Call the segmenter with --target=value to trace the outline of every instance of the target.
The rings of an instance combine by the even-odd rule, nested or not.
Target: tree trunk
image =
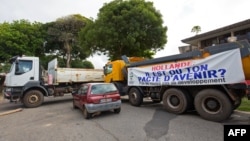
[[[69,41],[65,41],[64,44],[64,46],[66,50],[66,67],[69,68],[71,67],[70,63],[71,59],[71,45],[70,47]]]

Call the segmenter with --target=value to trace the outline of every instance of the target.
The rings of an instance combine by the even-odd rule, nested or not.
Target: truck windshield
[[[18,74],[22,74],[31,70],[32,68],[32,61],[28,60],[18,60],[20,61],[16,62],[16,68],[15,73]]]
[[[108,64],[104,66],[104,74],[106,75],[111,73],[112,71],[112,64]]]

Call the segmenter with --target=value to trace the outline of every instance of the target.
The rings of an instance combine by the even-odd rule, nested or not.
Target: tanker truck
[[[10,62],[12,65],[9,72],[6,76],[4,84],[4,89],[3,91],[5,99],[7,99],[12,102],[17,102],[19,101],[23,103],[26,108],[32,108],[40,106],[44,101],[44,97],[48,97],[50,96],[55,97],[64,96],[64,94],[69,94],[78,88],[80,84],[88,82],[103,82],[103,69],[94,69],[72,68],[62,68],[58,67],[58,63],[57,58],[51,60],[48,64],[48,71],[41,68],[40,62],[38,57],[28,56],[16,56],[11,59]]]
[[[109,62],[104,66],[104,81],[108,83],[114,83],[119,90],[121,95],[128,95],[130,104],[134,106],[139,106],[143,103],[143,99],[147,97],[151,99],[154,103],[158,103],[162,102],[163,107],[168,112],[176,114],[182,114],[191,110],[196,110],[199,115],[206,120],[215,121],[222,121],[228,119],[236,108],[240,105],[243,97],[250,98],[250,43],[246,40],[216,45],[207,47],[201,50],[195,50],[190,52],[151,59],[146,59],[138,60],[132,63],[130,62],[130,58],[123,55],[121,60],[117,60]]]

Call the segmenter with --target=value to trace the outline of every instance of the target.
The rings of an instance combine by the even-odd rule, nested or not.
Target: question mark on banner
[[[224,75],[226,72],[226,70],[224,69],[219,69],[218,72],[221,72],[221,77],[224,77]]]

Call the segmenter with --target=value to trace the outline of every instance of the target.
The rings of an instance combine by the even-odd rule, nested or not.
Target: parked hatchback
[[[120,113],[121,109],[121,100],[120,95],[117,89],[114,84],[110,83],[84,83],[86,84],[82,84],[78,90],[72,94],[73,98],[73,106],[74,108],[78,108],[82,110],[84,117],[84,118],[88,119],[93,116],[91,115],[94,113],[99,112],[113,110],[115,114],[116,113]]]

